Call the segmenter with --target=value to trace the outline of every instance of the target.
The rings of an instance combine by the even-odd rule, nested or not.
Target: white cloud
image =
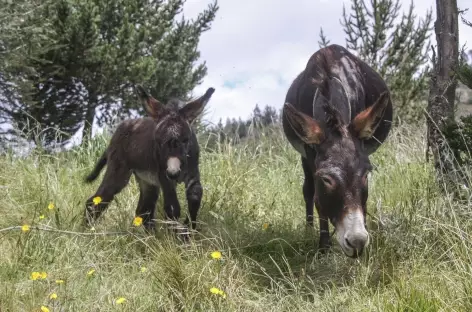
[[[201,85],[194,90],[195,93],[203,93],[210,85],[216,89],[208,108],[209,114],[205,117],[212,122],[218,122],[218,118],[235,117],[247,118],[257,103],[261,108],[267,104],[279,109],[282,107],[286,92],[292,81],[304,67],[309,57],[318,49],[319,31],[321,26],[332,43],[345,44],[345,37],[340,22],[343,5],[342,0],[276,0],[219,0],[219,10],[211,29],[202,35],[200,43],[201,59],[207,62],[208,74]],[[209,4],[212,0],[187,2],[183,11],[186,17],[194,17]],[[432,8],[435,20],[435,0],[414,0],[416,15],[423,16],[428,8]],[[466,44],[472,48],[472,28],[460,24],[460,45]],[[410,0],[401,0],[403,10],[409,9]],[[458,0],[459,9],[465,9],[467,0]],[[472,20],[472,12],[468,12],[466,17]],[[436,44],[434,34],[431,41]],[[349,6],[350,2],[343,0]],[[236,82],[233,87],[232,82]]]

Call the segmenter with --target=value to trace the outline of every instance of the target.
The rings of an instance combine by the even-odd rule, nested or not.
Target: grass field
[[[401,129],[393,132],[388,141],[371,159],[376,168],[371,177],[368,226],[372,235],[370,248],[362,258],[355,260],[345,257],[336,242],[330,254],[319,256],[316,249],[318,233],[305,227],[305,212],[301,189],[303,181],[300,159],[280,133],[238,146],[222,146],[218,151],[202,153],[201,166],[204,197],[199,216],[201,232],[189,245],[182,244],[162,229],[153,237],[146,235],[141,227],[135,227],[132,223],[139,194],[134,180],[118,197],[93,231],[81,228],[80,224],[85,200],[92,194],[100,181],[87,186],[82,181],[107,143],[108,137],[99,137],[90,146],[55,155],[37,153],[22,159],[7,156],[0,159],[0,228],[30,224],[30,231],[24,232],[18,228],[0,231],[0,311],[40,311],[41,305],[52,311],[472,311],[472,221],[469,202],[454,202],[441,194],[434,181],[432,165],[424,161],[424,132]],[[31,280],[32,272],[44,272],[48,275],[43,279]],[[223,257],[217,261],[210,256],[213,251],[220,251]],[[180,186],[180,195],[184,214],[187,206]],[[222,290],[226,296],[210,292],[212,286]],[[64,232],[39,230],[35,227],[60,230]],[[163,218],[160,198],[159,219]],[[51,201],[55,209],[47,209]]]

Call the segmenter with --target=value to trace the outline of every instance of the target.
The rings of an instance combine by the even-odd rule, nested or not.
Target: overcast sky
[[[208,74],[201,85],[194,90],[195,94],[202,93],[209,87],[217,89],[209,103],[207,120],[216,123],[221,118],[225,121],[226,117],[248,118],[257,103],[261,107],[270,105],[278,109],[282,107],[286,92],[293,79],[304,68],[309,57],[318,49],[319,31],[321,26],[331,42],[345,46],[345,38],[340,22],[344,2],[348,8],[351,3],[346,0],[219,0],[219,10],[211,29],[202,35],[200,43],[201,59],[207,62]],[[183,12],[187,18],[193,18],[213,0],[188,0]],[[429,8],[433,8],[433,20],[436,19],[435,0],[414,0],[417,16],[423,16]],[[472,49],[472,28],[467,27],[460,22],[460,47],[465,43]],[[470,0],[457,0],[460,9],[464,9]],[[411,1],[402,0],[402,10],[407,10]],[[472,3],[466,17],[472,21]],[[431,43],[436,44],[434,35]]]

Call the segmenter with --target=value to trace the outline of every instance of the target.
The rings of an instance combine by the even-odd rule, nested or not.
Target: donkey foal
[[[196,229],[196,221],[203,193],[200,181],[199,164],[199,145],[195,134],[191,127],[192,122],[200,115],[214,92],[214,88],[209,88],[203,96],[187,103],[181,108],[170,103],[165,105],[148,94],[139,84],[136,90],[145,110],[150,117],[146,117],[124,121],[118,126],[108,146],[85,181],[89,183],[96,179],[105,165],[108,165],[102,181],[95,194],[87,200],[84,215],[84,223],[88,226],[99,218],[114,198],[129,182],[133,173],[140,189],[140,194],[135,216],[142,217],[145,228],[149,230],[155,227],[154,218],[156,203],[162,188],[164,198],[164,208],[166,217],[172,221],[177,221],[180,217],[180,205],[177,197],[176,188],[177,183],[184,183],[186,188],[186,196],[192,229]],[[98,196],[103,200],[99,204],[94,204],[93,199]],[[188,216],[185,221],[185,225],[189,224]]]

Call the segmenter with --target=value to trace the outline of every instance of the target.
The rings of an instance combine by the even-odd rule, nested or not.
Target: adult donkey
[[[346,255],[355,258],[360,256],[369,242],[369,235],[366,229],[366,204],[368,196],[368,174],[372,169],[369,158],[386,139],[390,131],[393,111],[388,89],[381,76],[364,62],[339,45],[330,45],[315,52],[308,61],[306,67],[295,79],[287,92],[282,119],[285,136],[301,157],[304,176],[303,193],[306,206],[306,219],[309,226],[313,226],[313,204],[318,211],[320,232],[319,247],[323,253],[331,246],[329,231],[329,220],[335,228],[337,240]]]
[[[164,195],[164,210],[168,219],[176,221],[180,218],[180,206],[176,192],[176,183],[185,183],[189,214],[193,229],[196,227],[197,214],[200,207],[203,192],[200,181],[199,164],[199,145],[191,124],[202,112],[214,92],[214,88],[209,88],[203,96],[187,103],[174,100],[165,105],[148,94],[139,84],[136,90],[145,110],[150,117],[127,120],[120,124],[113,135],[107,148],[101,156],[92,172],[86,178],[86,182],[90,183],[96,179],[105,165],[108,165],[103,179],[95,194],[87,199],[84,220],[87,225],[96,220],[106,209],[115,196],[127,185],[133,173],[140,189],[140,194],[135,216],[143,217],[143,223],[146,229],[154,228],[154,213],[161,187]],[[93,199],[98,196],[103,200],[99,203],[94,203]],[[188,216],[184,224],[190,223]]]

